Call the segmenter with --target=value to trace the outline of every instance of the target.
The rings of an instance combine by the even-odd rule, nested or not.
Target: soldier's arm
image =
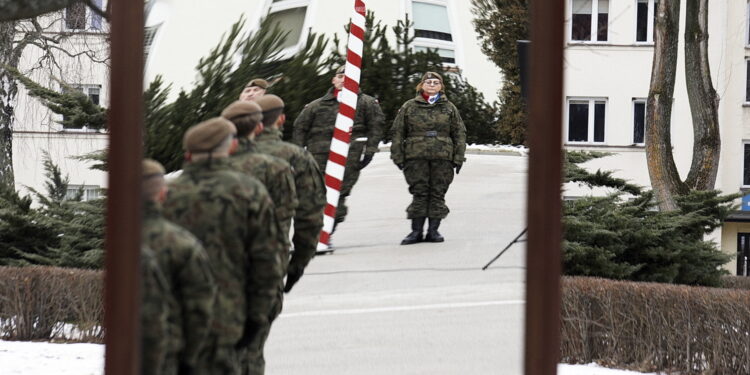
[[[457,108],[453,105],[453,120],[451,126],[451,135],[454,147],[453,156],[453,164],[462,165],[465,160],[466,138],[466,129],[459,112]]]
[[[279,234],[284,243],[285,252],[284,259],[286,261],[288,257],[288,250],[290,246],[288,236],[288,229],[299,203],[296,190],[292,168],[287,164],[283,167],[280,166],[272,171],[268,171],[272,174],[268,180],[274,186],[267,186],[269,192],[275,205],[275,212],[277,220],[281,223],[282,227]]]
[[[300,113],[296,119],[293,125],[293,137],[292,142],[302,147],[305,147],[307,140],[307,136],[314,118],[314,113],[312,110],[313,105],[308,104]]]
[[[379,143],[383,136],[383,126],[385,117],[378,102],[372,97],[368,106],[366,116],[368,131],[368,139],[365,154],[373,154],[377,152]]]
[[[402,106],[397,115],[392,126],[392,135],[391,154],[391,158],[395,164],[399,165],[404,163],[404,156],[403,143],[405,135],[404,124],[406,109],[405,111],[405,106],[406,105]]]
[[[294,230],[293,241],[295,250],[290,262],[288,272],[304,270],[310,261],[314,257],[319,239],[319,235],[323,225],[323,210],[326,204],[325,187],[323,176],[312,156],[306,150],[302,157],[296,158],[295,163],[295,182],[299,200],[299,205],[294,216]]]
[[[265,189],[261,187],[253,197],[254,207],[249,214],[249,222],[248,222],[250,241],[247,247],[248,262],[246,292],[247,306],[247,321],[257,324],[267,324],[270,320],[276,307],[280,302],[281,290],[283,283],[283,264],[282,255],[284,251],[284,244],[280,241],[278,223],[275,216],[273,204]]]
[[[176,271],[180,289],[183,320],[183,332],[185,339],[185,346],[181,360],[192,367],[196,365],[198,356],[208,336],[210,324],[213,318],[215,297],[217,290],[207,254],[201,244],[188,232],[184,230],[180,238],[175,238],[175,246],[183,246],[181,267]]]
[[[142,245],[141,252],[141,305],[140,318],[142,335],[141,336],[141,373],[145,375],[160,374],[168,349],[168,315],[169,311],[167,295],[171,293],[165,277],[158,266],[153,253],[148,247]]]

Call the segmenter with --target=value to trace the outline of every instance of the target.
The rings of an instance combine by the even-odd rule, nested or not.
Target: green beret
[[[200,123],[188,129],[185,134],[183,140],[183,146],[186,151],[193,152],[211,152],[223,142],[231,135],[237,132],[235,125],[226,119],[219,117],[215,117]]]
[[[426,72],[423,76],[421,80],[422,83],[428,79],[438,79],[441,83],[443,82],[443,78],[438,73],[434,72]]]
[[[259,87],[263,89],[267,89],[269,85],[269,84],[266,80],[259,78],[255,78],[248,82],[248,84],[244,87],[250,87],[255,86]]]
[[[269,111],[285,107],[282,99],[277,96],[272,94],[268,94],[254,100],[261,108],[263,113],[269,112]]]
[[[254,101],[239,101],[239,100],[232,103],[223,110],[221,114],[222,117],[230,120],[236,117],[245,115],[249,115],[260,114],[262,111],[261,107]]]
[[[149,178],[159,176],[164,176],[165,170],[162,165],[158,162],[154,160],[146,158],[142,162],[142,178],[145,180]]]

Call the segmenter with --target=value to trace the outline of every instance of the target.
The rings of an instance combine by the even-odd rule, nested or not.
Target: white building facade
[[[354,5],[354,0],[231,0],[223,1],[220,8],[210,2],[194,0],[151,0],[146,23],[146,48],[148,56],[146,67],[146,83],[150,82],[158,75],[162,75],[166,83],[172,83],[176,91],[190,87],[195,78],[195,68],[200,58],[206,55],[219,41],[222,35],[244,14],[246,21],[246,31],[251,32],[258,28],[261,18],[267,16],[279,21],[281,27],[290,32],[284,53],[293,53],[300,49],[311,31],[332,38],[335,33],[345,42],[344,26],[348,24]],[[417,38],[414,42],[414,49],[436,48],[447,67],[460,69],[465,78],[491,101],[496,97],[502,80],[498,69],[481,51],[479,38],[474,29],[470,2],[463,0],[365,0],[367,10],[373,11],[377,20],[388,26],[394,26],[408,15],[413,22]]]
[[[105,149],[109,140],[106,131],[91,129],[85,126],[78,128],[65,127],[58,122],[63,118],[49,110],[37,99],[29,96],[27,89],[19,82],[13,127],[13,162],[16,189],[27,194],[29,187],[45,194],[45,174],[43,162],[45,152],[70,178],[69,190],[71,194],[81,187],[84,191],[84,199],[93,199],[99,197],[106,186],[106,173],[88,168],[93,163],[72,159],[74,157]],[[45,36],[63,40],[57,45],[61,48],[51,50],[54,63],[43,56],[46,51],[34,46],[28,46],[24,49],[18,69],[40,85],[62,92],[64,84],[73,89],[82,91],[95,103],[105,107],[108,100],[109,70],[108,61],[109,55],[108,26],[104,19],[80,2],[62,11],[39,17],[39,23],[45,27]]]
[[[616,155],[590,161],[586,166],[590,169],[615,170],[615,175],[642,186],[650,187],[645,152],[645,101],[648,95],[653,55],[654,13],[659,0],[566,0],[566,43],[564,67],[565,90],[563,142],[567,148],[610,152]],[[750,33],[748,29],[750,10],[747,0],[709,2],[709,60],[713,84],[720,98],[719,118],[722,147],[716,188],[728,194],[750,189]],[[685,6],[682,2],[679,52],[673,106],[671,134],[675,161],[683,179],[689,170],[692,156],[693,136],[692,121],[687,94],[684,61],[684,40]],[[725,253],[736,254],[740,244],[746,244],[745,254],[750,257],[750,222],[733,221],[727,223],[713,236]],[[572,196],[586,194],[585,190],[574,186],[566,186],[566,194]],[[738,263],[734,261],[726,266],[733,274],[737,269]]]

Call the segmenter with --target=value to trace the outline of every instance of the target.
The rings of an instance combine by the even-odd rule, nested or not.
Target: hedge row
[[[593,278],[571,277],[563,279],[562,329],[561,360],[566,363],[584,363],[597,362],[606,366],[647,371],[665,371],[683,374],[750,374],[750,291],[739,289],[727,289],[616,281]],[[735,280],[738,285],[747,280]]]
[[[103,319],[103,273],[99,271],[51,267],[31,266],[29,267],[0,267],[0,338],[8,340],[61,340],[70,341],[101,342],[103,338],[101,323]]]

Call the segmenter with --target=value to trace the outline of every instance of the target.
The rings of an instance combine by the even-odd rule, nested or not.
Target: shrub
[[[561,361],[567,363],[584,363],[597,362],[607,366],[645,371],[673,371],[683,374],[750,374],[750,312],[750,292],[745,290],[682,286],[648,283],[614,281],[595,278],[567,277],[563,280]]]
[[[9,340],[42,340],[59,339],[69,341],[101,342],[103,335],[101,327],[103,319],[103,282],[102,271],[36,266],[28,267],[0,267],[0,337]]]

